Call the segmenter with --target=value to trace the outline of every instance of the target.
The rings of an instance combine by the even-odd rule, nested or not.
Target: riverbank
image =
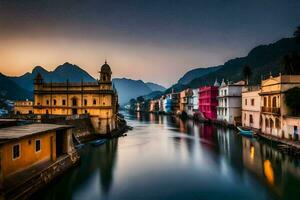
[[[280,149],[286,153],[288,153],[294,155],[300,155],[300,142],[298,141],[294,141],[282,138],[278,138],[274,136],[270,135],[267,135],[261,132],[261,130],[250,127],[246,127],[242,126],[241,125],[240,123],[234,124],[229,124],[224,121],[218,120],[214,120],[206,119],[200,116],[201,115],[192,116],[176,114],[172,113],[154,112],[148,112],[144,111],[140,113],[152,113],[158,115],[169,115],[178,117],[182,119],[187,119],[202,123],[211,124],[224,127],[227,128],[236,129],[236,127],[240,126],[246,129],[251,129],[254,133],[257,136],[269,142],[274,143],[275,142],[279,144]],[[130,112],[135,112],[133,111],[132,111]]]

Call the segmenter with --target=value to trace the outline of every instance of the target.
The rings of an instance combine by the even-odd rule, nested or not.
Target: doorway
[[[78,114],[77,109],[72,109],[72,115],[77,115]]]

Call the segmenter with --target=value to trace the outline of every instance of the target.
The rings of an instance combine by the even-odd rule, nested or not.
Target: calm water
[[[64,176],[41,193],[39,198],[52,199],[115,199],[126,200],[161,199],[165,200],[188,199],[239,199],[300,199],[300,162],[279,152],[268,144],[256,140],[242,137],[232,130],[196,123],[189,121],[184,122],[177,118],[168,116],[125,114],[129,124],[135,128],[129,132],[127,137],[112,140],[100,147],[94,147],[87,145],[80,150],[81,160],[81,165],[71,170]]]

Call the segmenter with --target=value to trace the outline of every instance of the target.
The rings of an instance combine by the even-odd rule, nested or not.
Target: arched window
[[[265,120],[265,127],[269,127],[269,122],[267,118]]]
[[[84,106],[87,106],[87,99],[84,99]]]
[[[249,117],[250,119],[249,120],[251,125],[253,122],[253,117],[250,113]]]
[[[273,129],[274,127],[274,122],[271,118],[270,120],[270,128]]]
[[[46,104],[49,105],[49,100],[46,100]]]
[[[56,105],[57,103],[56,99],[53,100],[53,105]]]
[[[77,100],[74,96],[74,98],[72,98],[72,106],[77,106]]]
[[[272,102],[272,106],[273,108],[277,107],[277,101],[276,97],[273,97]]]
[[[93,105],[96,105],[96,99],[93,99]]]
[[[275,126],[277,129],[281,127],[280,123],[280,119],[278,118],[276,118],[275,121]]]

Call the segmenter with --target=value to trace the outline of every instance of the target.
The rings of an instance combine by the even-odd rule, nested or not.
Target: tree
[[[299,43],[300,41],[300,26],[298,26],[294,33],[294,36]]]
[[[296,52],[291,53],[293,54],[287,54],[283,56],[281,60],[282,70],[283,74],[290,75],[300,75],[300,57],[298,53]]]
[[[139,96],[138,98],[137,96],[137,102],[142,103],[140,102],[144,102],[144,100],[145,100],[143,96]]]
[[[252,71],[250,65],[245,65],[243,69],[243,77],[245,78],[247,86],[249,84],[249,80],[252,75]]]
[[[295,116],[299,116],[300,114],[300,103],[299,105],[300,99],[300,89],[299,87],[295,87],[290,89],[285,92],[285,103],[290,110],[291,112],[289,113]]]

